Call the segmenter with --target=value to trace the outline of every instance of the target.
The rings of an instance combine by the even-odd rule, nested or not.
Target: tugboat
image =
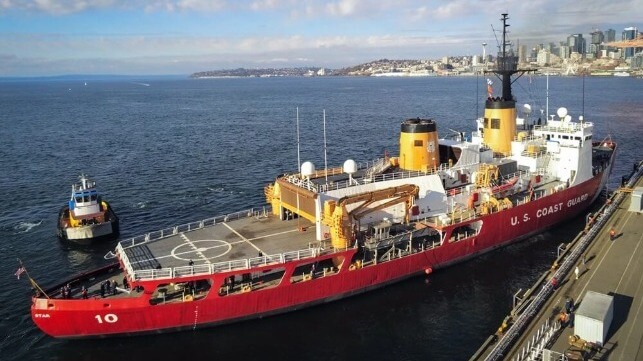
[[[511,93],[512,75],[524,72],[517,69],[517,58],[507,47],[506,33],[503,29],[503,44],[494,73],[503,81],[502,97],[488,97],[484,117],[477,120],[469,142],[465,137],[438,139],[437,124],[433,119],[408,119],[400,122],[399,155],[359,164],[349,158],[340,167],[318,170],[308,161],[297,171],[280,176],[263,190],[270,205],[176,226],[118,242],[114,251],[105,256],[113,262],[38,291],[31,303],[32,320],[46,334],[60,338],[95,338],[188,330],[274,315],[359,294],[415,276],[431,273],[536,234],[582,213],[597,199],[609,178],[617,145],[609,139],[593,141],[594,123],[584,120],[574,121],[564,107],[541,122],[517,117],[516,100]],[[501,19],[506,30],[507,13]]]
[[[59,213],[57,230],[57,234],[60,239],[82,243],[86,243],[98,240],[103,240],[116,239],[119,233],[119,219],[113,210],[106,201],[102,200],[96,189],[96,183],[88,178],[85,174],[79,177],[79,183],[72,185],[71,197],[67,205],[62,207]]]

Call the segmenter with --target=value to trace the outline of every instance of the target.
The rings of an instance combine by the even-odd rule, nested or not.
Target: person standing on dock
[[[615,238],[616,233],[614,229],[615,228],[611,228],[609,233],[610,241],[613,241]]]
[[[580,271],[578,266],[577,265],[574,271],[576,279],[577,280],[579,279],[579,275]]]

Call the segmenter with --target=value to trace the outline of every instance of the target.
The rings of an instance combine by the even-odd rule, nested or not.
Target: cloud
[[[85,10],[95,8],[107,8],[113,5],[117,0],[4,0],[0,2],[0,9],[11,10],[24,10],[32,12],[40,12],[58,15],[63,15],[85,11]]]
[[[148,12],[162,11],[171,12],[193,11],[198,12],[217,12],[224,9],[227,5],[225,0],[152,0],[148,1],[145,1],[145,10]]]
[[[454,54],[455,49],[462,47],[462,40],[431,37],[412,37],[391,35],[371,36],[334,36],[310,37],[298,35],[278,37],[248,37],[233,39],[210,37],[146,36],[127,36],[111,37],[101,36],[25,35],[15,34],[11,36],[0,36],[0,49],[4,49],[4,54],[0,54],[0,76],[40,74],[46,72],[50,74],[81,73],[155,74],[172,73],[185,73],[230,67],[262,65],[267,67],[271,64],[281,67],[285,64],[294,65],[322,66],[334,68],[355,65],[354,61],[364,62],[384,57],[396,58],[399,53],[406,57],[425,58],[430,57],[426,49],[435,49],[443,55],[446,50]],[[7,53],[7,49],[12,49],[13,53]]]

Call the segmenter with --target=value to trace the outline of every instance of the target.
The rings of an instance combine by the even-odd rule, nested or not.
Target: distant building
[[[571,54],[575,52],[581,54],[581,55],[586,53],[586,44],[585,40],[582,35],[583,34],[571,34],[567,39],[567,45],[569,46]]]
[[[600,57],[600,53],[601,47],[604,42],[604,36],[603,32],[596,29],[596,30],[590,33],[590,43],[589,48],[587,52],[588,54],[592,54],[593,57]]]
[[[528,62],[527,55],[527,46],[525,45],[521,45],[518,50],[519,63],[523,63],[523,64]]]
[[[616,31],[613,29],[609,29],[605,31],[605,42],[613,42],[616,40],[615,33],[616,35]]]
[[[550,64],[551,62],[550,57],[551,53],[547,50],[543,49],[538,52],[537,59],[537,64],[540,66],[545,66]]]
[[[442,58],[442,62],[444,65],[448,65],[449,63],[449,58],[450,57],[446,56]]]
[[[632,69],[643,69],[643,52],[638,52],[640,53],[635,54],[633,58],[632,57],[631,65],[630,65]]]
[[[326,72],[324,68],[320,68],[317,72],[317,75],[320,76],[325,76],[326,74]]]
[[[569,58],[571,53],[570,48],[569,46],[565,44],[566,45],[561,45],[559,48],[559,57],[562,59],[567,59]]]
[[[638,31],[636,27],[627,27],[629,28],[625,28],[622,34],[622,40],[632,40],[637,38],[638,36]],[[625,48],[624,55],[626,59],[631,58],[634,56],[635,52],[635,48],[631,47],[627,48]]]

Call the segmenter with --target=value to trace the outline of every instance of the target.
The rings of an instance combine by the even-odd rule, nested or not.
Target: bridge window
[[[419,147],[423,146],[423,141],[421,140],[415,140],[414,142],[414,146],[419,146]]]
[[[489,128],[489,118],[484,118],[484,128]]]
[[[500,129],[500,119],[498,118],[491,118],[491,129]]]

